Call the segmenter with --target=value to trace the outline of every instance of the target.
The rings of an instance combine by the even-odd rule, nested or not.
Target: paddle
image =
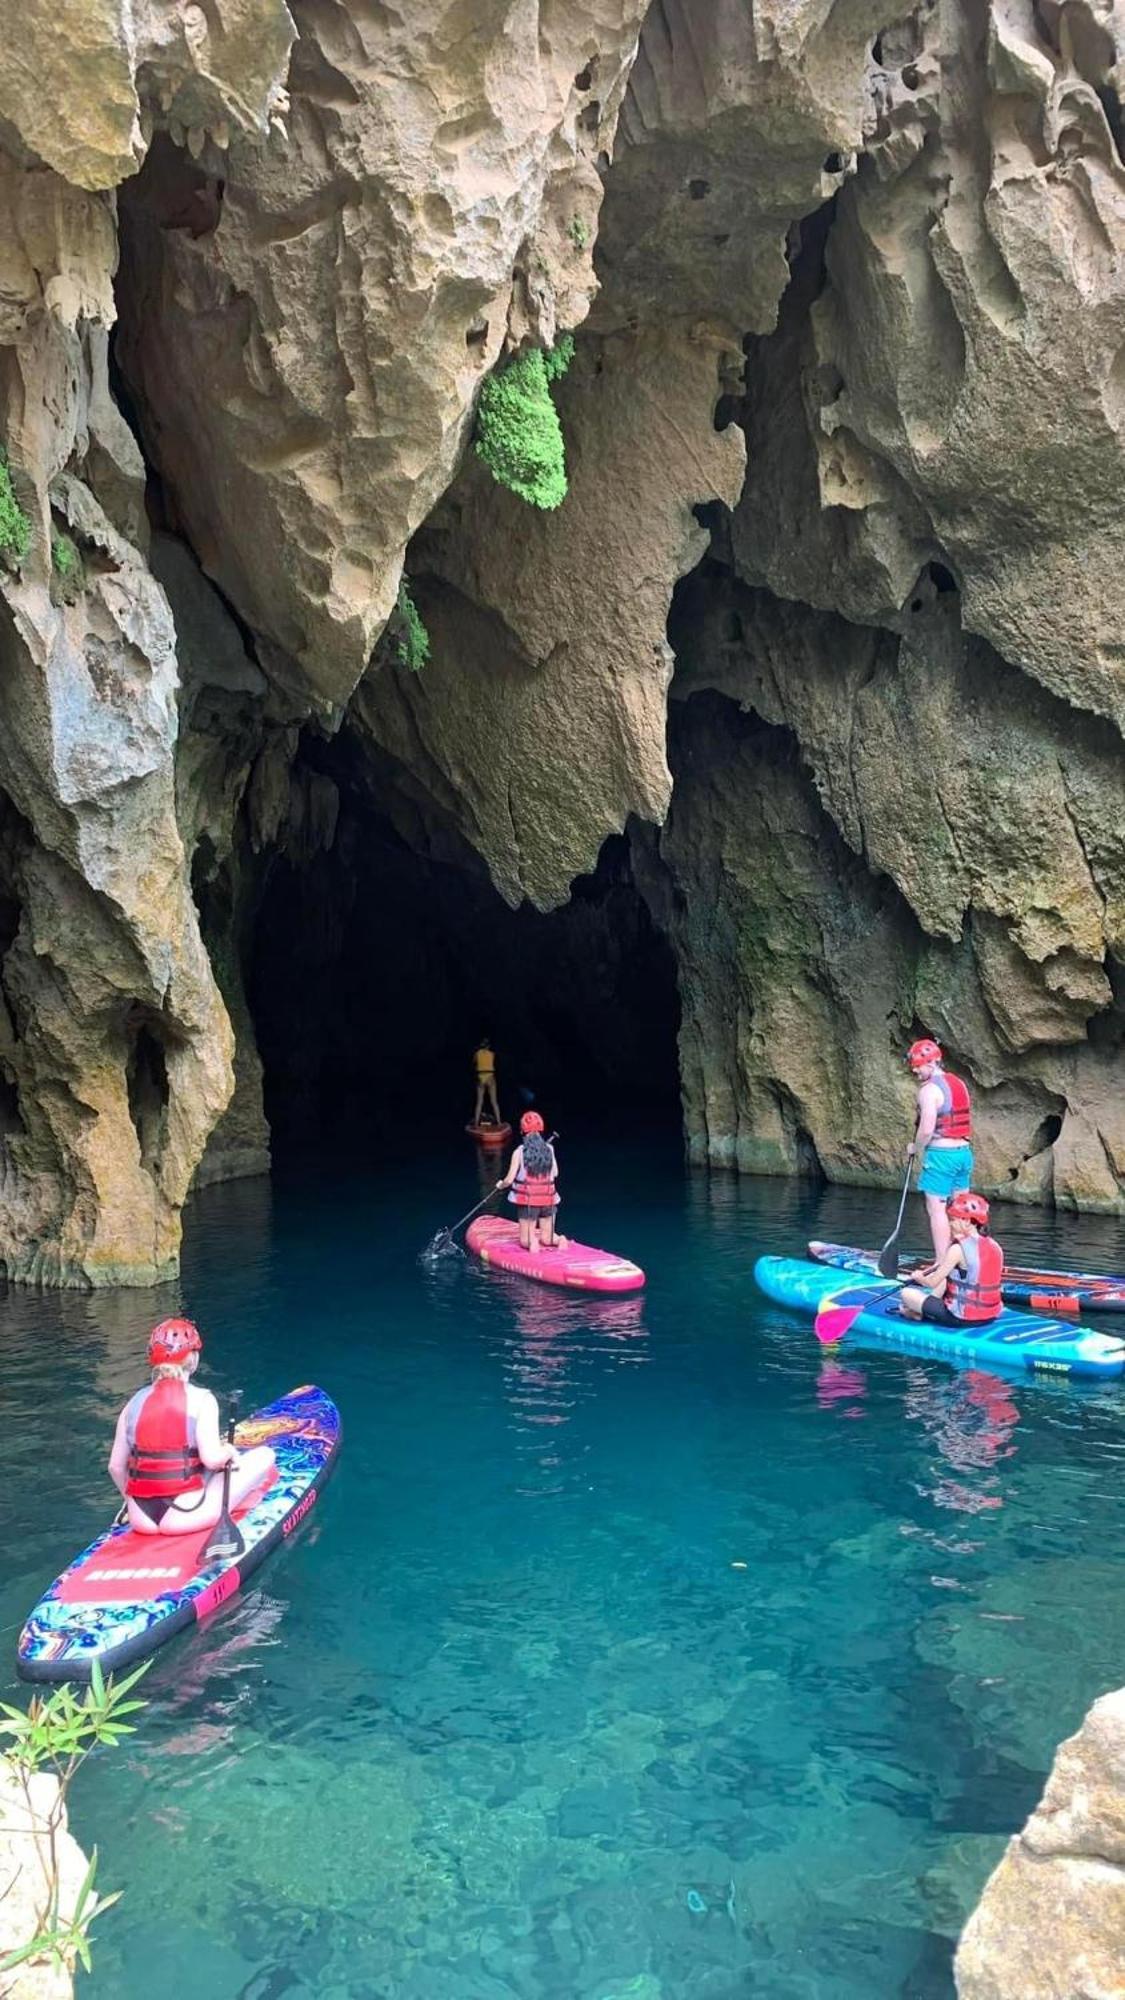
[[[497,1191],[494,1186],[476,1205],[454,1224],[439,1230],[431,1240],[422,1254],[427,1257],[435,1257],[444,1254],[446,1247],[456,1248],[453,1244],[453,1233],[465,1225],[485,1207],[494,1197]]]
[[[823,1345],[836,1345],[842,1340],[861,1313],[876,1300],[886,1296],[886,1287],[871,1288],[857,1302],[853,1300],[841,1305],[834,1296],[828,1296],[818,1309],[814,1323],[814,1332]],[[893,1280],[892,1289],[900,1289],[911,1281],[906,1278]]]
[[[891,1278],[897,1274],[898,1264],[898,1255],[895,1247],[902,1225],[906,1200],[910,1187],[916,1155],[910,1154],[907,1160],[907,1169],[902,1191],[896,1224],[878,1256],[877,1267],[882,1277]]]
[[[220,1516],[213,1533],[203,1552],[202,1563],[206,1566],[217,1561],[236,1557],[242,1554],[245,1546],[244,1539],[230,1513],[229,1502],[231,1467],[229,1463],[222,1470],[222,1499]],[[228,1407],[227,1441],[233,1443],[237,1419],[237,1410],[241,1400],[241,1391],[233,1391],[229,1397]]]

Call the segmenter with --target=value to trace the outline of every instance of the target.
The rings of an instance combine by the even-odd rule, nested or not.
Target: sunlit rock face
[[[1123,1972],[1122,1938],[1125,1933],[1125,1691],[1117,1691],[1095,1702],[1078,1732],[1059,1748],[1040,1804],[1021,1832],[1011,1840],[960,1940],[955,1966],[959,2000],[1051,2000],[1064,1993],[1071,2000],[1092,2000],[1121,1991]]]
[[[262,148],[232,134],[226,150],[208,140],[196,162],[165,140],[122,196],[124,259],[121,359],[138,403],[146,443],[198,558],[256,634],[262,662],[292,714],[339,711],[353,691],[396,596],[404,546],[449,483],[462,451],[477,389],[508,338],[552,339],[584,316],[594,287],[590,253],[602,191],[594,163],[609,145],[642,14],[642,0],[601,0],[587,7],[497,1],[470,11],[436,0],[402,11],[302,0],[289,73],[287,137]]]

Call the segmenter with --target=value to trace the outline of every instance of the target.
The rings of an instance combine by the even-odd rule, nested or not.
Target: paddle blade
[[[212,1536],[203,1553],[203,1564],[208,1564],[237,1557],[243,1553],[245,1545],[241,1532],[228,1513],[221,1517]]]
[[[843,1339],[863,1309],[863,1305],[838,1305],[830,1301],[818,1311],[814,1323],[814,1332],[823,1345],[836,1345]]]
[[[210,1539],[203,1552],[203,1560],[205,1564],[237,1557],[243,1553],[245,1545],[243,1536],[233,1521],[229,1509],[230,1477],[230,1465],[223,1470],[222,1505],[220,1518]],[[230,1424],[233,1431],[233,1416]]]
[[[894,1244],[896,1239],[892,1237],[883,1247],[879,1254],[877,1261],[877,1268],[881,1276],[888,1278],[897,1277],[898,1269],[898,1254]]]
[[[420,1254],[421,1261],[429,1262],[451,1257],[460,1257],[462,1254],[449,1229],[443,1229],[436,1233],[424,1250]]]

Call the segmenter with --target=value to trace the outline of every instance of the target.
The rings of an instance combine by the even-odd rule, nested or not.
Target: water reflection
[[[852,1364],[842,1365],[839,1360],[831,1356],[825,1356],[820,1364],[816,1384],[816,1397],[818,1405],[823,1409],[838,1410],[847,1417],[860,1418],[865,1414],[856,1404],[867,1395],[867,1379],[862,1369]]]
[[[575,1458],[588,1448],[577,1440],[566,1454],[556,1433],[570,1422],[581,1404],[596,1400],[607,1368],[646,1360],[648,1335],[642,1297],[593,1299],[536,1287],[530,1281],[510,1280],[511,1329],[499,1350],[504,1379],[504,1391],[521,1460],[535,1473],[535,1484],[526,1491],[558,1490],[563,1482],[558,1475],[568,1455]]]
[[[1005,1504],[996,1471],[1001,1461],[1014,1456],[1019,1447],[1011,1439],[1022,1417],[1011,1384],[988,1372],[970,1369],[944,1380],[913,1364],[906,1369],[907,1385],[903,1406],[907,1419],[920,1425],[950,1472],[964,1477],[941,1476],[933,1488],[918,1487],[943,1508],[969,1513],[999,1510]]]

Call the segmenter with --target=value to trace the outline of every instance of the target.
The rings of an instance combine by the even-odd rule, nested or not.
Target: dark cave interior
[[[405,837],[383,781],[373,787],[369,762],[345,729],[337,740],[306,737],[298,761],[337,785],[340,809],[331,845],[307,856],[277,852],[263,862],[247,948],[247,990],[264,1070],[265,1103],[275,1148],[361,1132],[389,1140],[410,1122],[463,1124],[473,1111],[472,1051],[485,1034],[497,1051],[501,1112],[514,1121],[529,1091],[551,1120],[612,1118],[619,1110],[678,1126],[678,1000],[674,959],[634,881],[628,833],[606,841],[594,872],[576,880],[566,907],[547,913],[504,903],[478,856],[446,829],[429,841]]]

